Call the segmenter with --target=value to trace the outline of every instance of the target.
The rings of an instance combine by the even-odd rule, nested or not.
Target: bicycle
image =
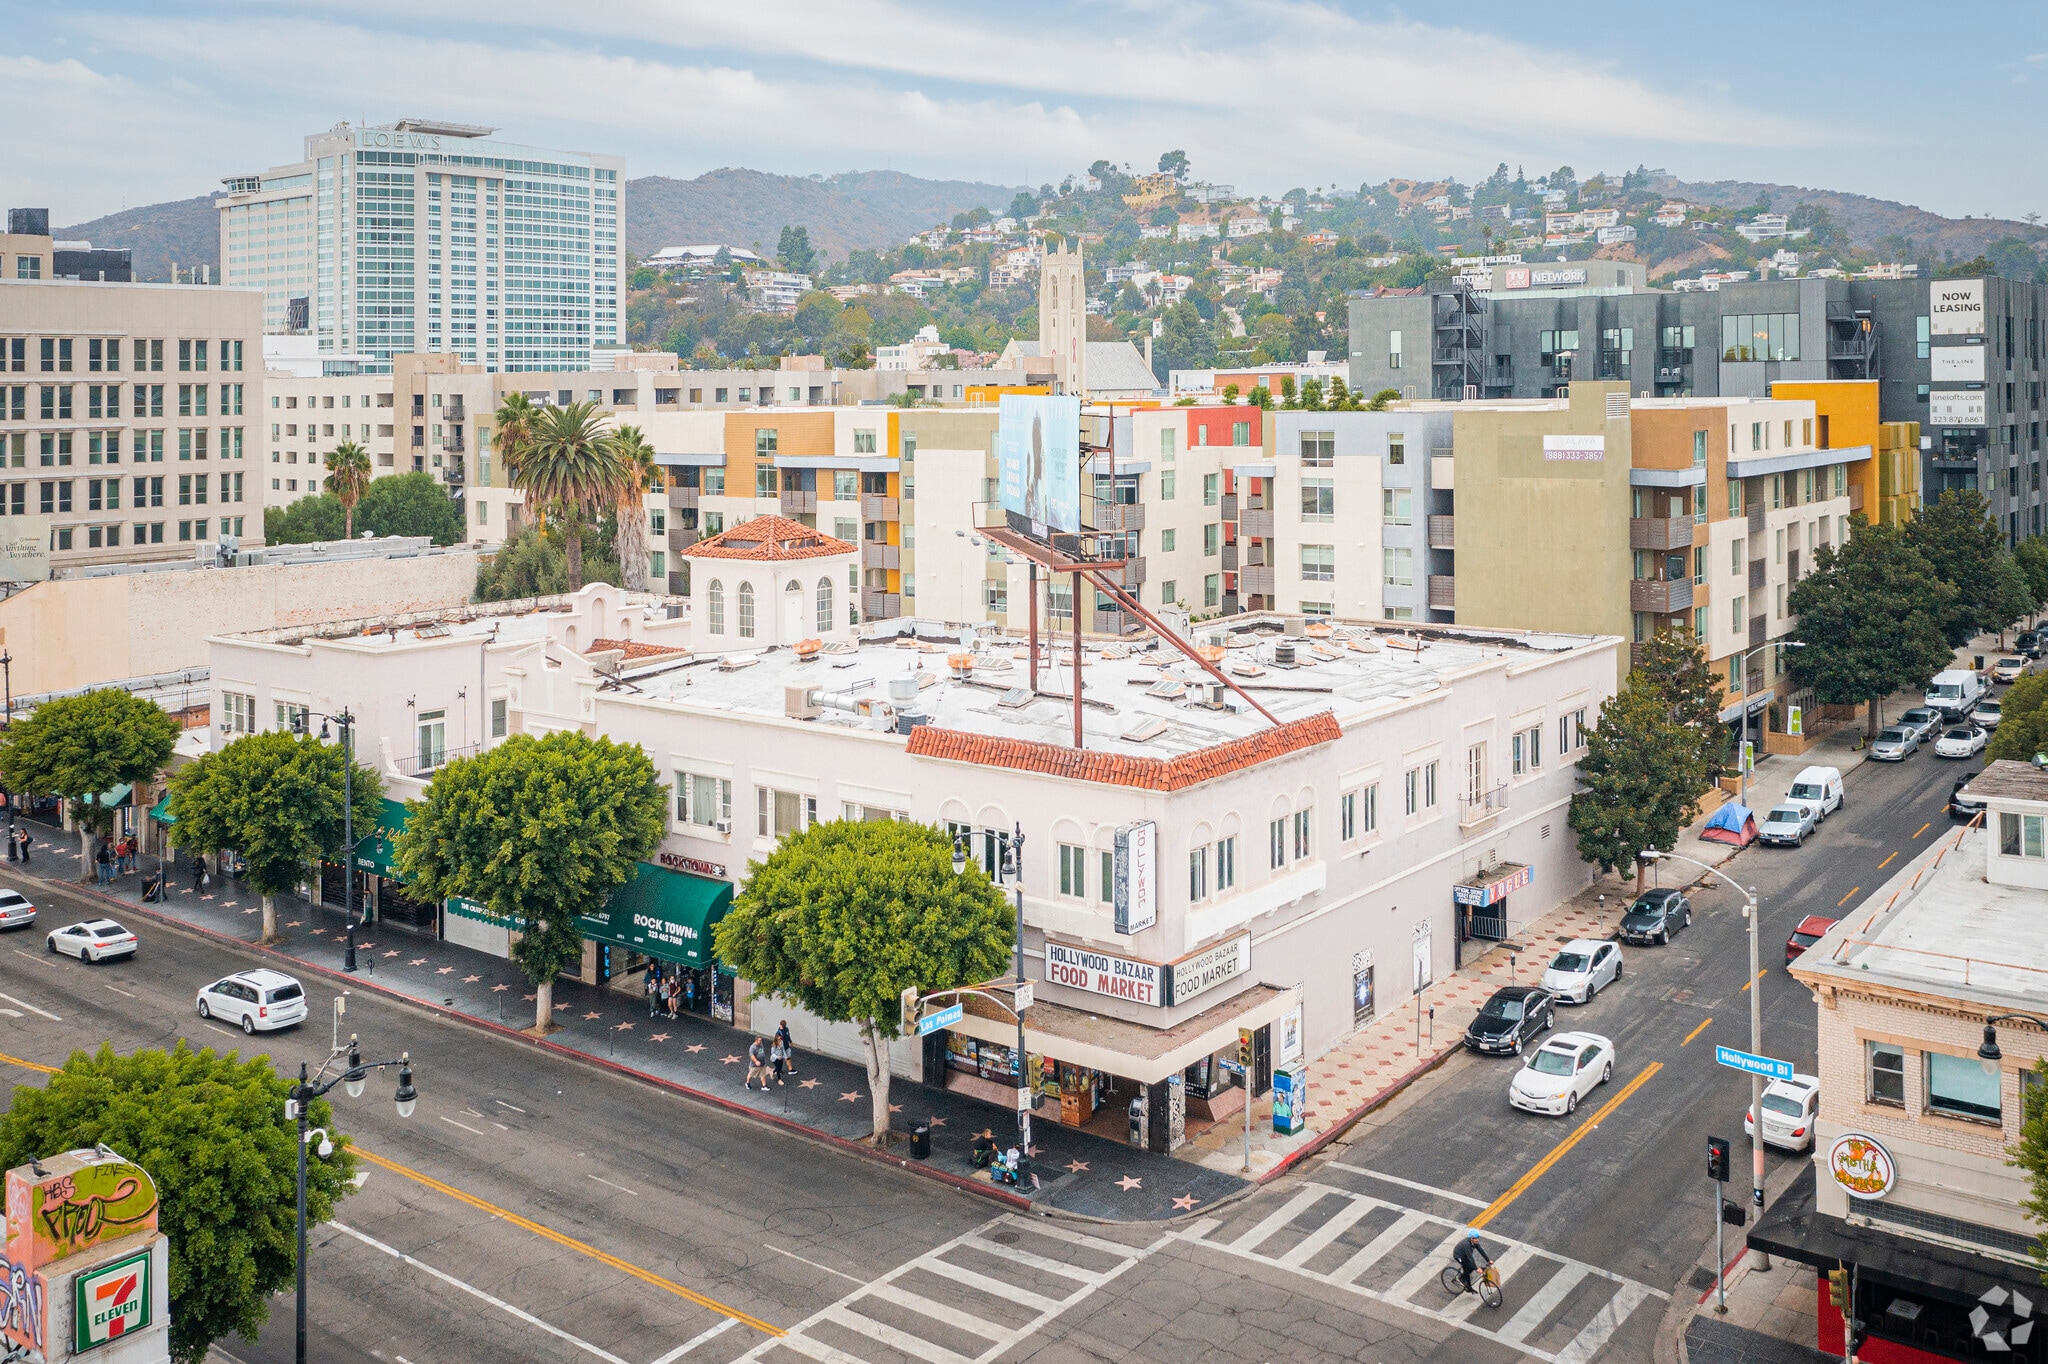
[[[1490,1263],[1481,1270],[1478,1286],[1472,1289],[1466,1287],[1463,1274],[1454,1262],[1441,1271],[1440,1280],[1445,1288],[1454,1298],[1468,1292],[1476,1292],[1485,1306],[1494,1309],[1500,1308],[1502,1301],[1498,1268]]]

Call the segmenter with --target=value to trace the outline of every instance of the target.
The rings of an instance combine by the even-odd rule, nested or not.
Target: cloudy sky
[[[339,121],[417,116],[496,124],[518,142],[624,153],[631,174],[690,176],[725,165],[796,174],[888,167],[923,176],[1041,184],[1103,157],[1148,168],[1165,148],[1186,148],[1196,173],[1262,192],[1410,176],[1483,177],[1495,164],[1619,171],[1643,163],[1692,179],[1762,179],[1868,193],[1955,215],[2048,212],[2048,166],[2036,140],[2048,102],[2048,7],[2035,0],[1866,0],[1859,4],[1729,0],[1706,6],[1557,6],[1465,0],[1455,27],[1425,4],[1406,8],[1363,0],[1051,0],[1029,7],[939,6],[883,0],[728,1],[356,0],[345,7],[280,0],[186,4],[171,0],[0,0],[0,118],[12,132],[0,164],[0,196],[8,205],[47,204],[59,223],[217,188],[220,177],[297,159],[301,136]]]

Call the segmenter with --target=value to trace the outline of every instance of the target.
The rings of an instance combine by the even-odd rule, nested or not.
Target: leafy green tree
[[[367,451],[355,441],[347,441],[335,447],[327,457],[328,472],[324,487],[338,498],[344,514],[344,538],[353,538],[353,520],[356,507],[362,500],[372,480],[372,464]]]
[[[2029,761],[2038,753],[2048,752],[2048,703],[2048,673],[2027,673],[2012,685],[2001,698],[2001,721],[1991,732],[1985,755],[1987,761],[2002,759]]]
[[[536,991],[536,1035],[552,1030],[552,981],[581,957],[583,941],[575,919],[598,908],[635,874],[635,864],[652,853],[666,832],[665,790],[641,747],[565,730],[539,738],[519,734],[476,756],[455,760],[438,770],[423,799],[411,803],[408,828],[396,838],[395,868],[414,894],[434,902],[456,895],[476,902],[519,935],[511,956]]]
[[[1977,634],[2005,629],[2012,618],[2003,615],[2007,594],[2001,581],[1998,564],[2005,551],[1984,495],[1976,489],[1953,489],[1944,492],[1932,506],[1924,507],[1904,528],[1906,542],[1921,553],[1933,568],[1934,576],[1954,590],[1939,620],[1949,645],[1964,646]]]
[[[1902,687],[1918,684],[1948,665],[1953,655],[1941,629],[1951,591],[1899,527],[1872,524],[1860,512],[1852,518],[1850,538],[1841,546],[1823,545],[1816,551],[1814,569],[1791,588],[1786,608],[1799,620],[1794,637],[1806,647],[1786,652],[1788,668],[1801,685],[1813,688],[1818,701],[1832,705],[1867,704],[1866,734],[1877,734],[1877,703]]]
[[[2030,1191],[2022,1207],[2039,1225],[2048,1225],[2048,1060],[2037,1061],[2033,1069],[2036,1083],[2019,1086],[2022,1104],[2020,1141],[2010,1152],[2010,1163],[2025,1172]],[[2037,1264],[2048,1271],[2048,1235],[2035,1243],[2034,1254]],[[2044,1272],[2044,1282],[2048,1282],[2048,1272]]]
[[[566,560],[558,537],[529,523],[510,534],[495,554],[479,563],[475,599],[482,602],[512,600],[560,594],[567,590]]]
[[[2014,560],[2026,578],[2033,602],[2026,614],[2035,615],[2048,603],[2048,537],[2035,536],[2022,540],[2014,553]]]
[[[778,243],[777,256],[785,269],[793,273],[811,274],[817,262],[816,253],[810,242],[807,227],[784,225]]]
[[[170,806],[180,847],[210,853],[232,848],[247,861],[246,881],[261,897],[263,942],[276,940],[275,896],[290,891],[318,860],[346,864],[350,850],[344,846],[344,761],[341,746],[281,731],[245,735],[181,768],[170,780]],[[382,782],[374,769],[357,762],[350,783],[352,829],[360,839],[377,828]]]
[[[467,533],[462,509],[435,478],[426,471],[414,471],[374,480],[362,498],[360,513],[365,529],[379,536],[426,536],[436,545],[450,545],[463,540]]]
[[[609,437],[619,469],[616,547],[623,587],[632,591],[647,591],[649,566],[648,519],[643,497],[659,478],[654,449],[637,426],[618,427]]]
[[[1250,403],[1264,411],[1270,411],[1273,407],[1273,397],[1269,386],[1261,385],[1256,385],[1251,389],[1248,399]]]
[[[80,881],[90,881],[94,875],[93,838],[108,833],[113,810],[100,805],[100,796],[118,785],[151,782],[170,759],[180,731],[179,723],[154,702],[139,698],[120,688],[105,688],[45,702],[0,733],[0,774],[10,792],[56,795],[66,801],[77,826],[81,858]]]
[[[1028,190],[1020,190],[1014,198],[1006,215],[1021,221],[1033,217],[1038,213],[1038,202]]]
[[[1177,180],[1185,180],[1189,172],[1189,159],[1184,150],[1175,149],[1162,154],[1157,161],[1158,172],[1171,175]]]
[[[1648,683],[1663,694],[1669,706],[1672,719],[1695,737],[1697,751],[1695,761],[1702,790],[1720,773],[1728,741],[1726,728],[1720,720],[1722,687],[1699,640],[1687,631],[1662,631],[1642,644],[1635,666]]]
[[[346,528],[345,514],[339,499],[331,492],[300,498],[283,508],[265,508],[265,541],[271,544],[300,544],[342,539]]]
[[[149,1049],[122,1056],[107,1042],[94,1055],[78,1051],[41,1087],[16,1083],[7,1113],[0,1116],[0,1167],[13,1168],[40,1156],[102,1143],[147,1171],[158,1190],[158,1226],[169,1238],[170,1350],[177,1364],[200,1364],[214,1342],[237,1332],[253,1342],[269,1315],[269,1299],[292,1283],[296,1267],[295,1212],[296,1130],[283,1114],[290,1084],[261,1056],[246,1061],[205,1048],[194,1053],[182,1040],[174,1050]],[[322,1098],[309,1105],[310,1122],[331,1131],[335,1154],[308,1160],[307,1211],[310,1222],[325,1222],[354,1187],[355,1160],[346,1135],[334,1129],[331,1106]]]
[[[1401,394],[1399,390],[1394,388],[1385,388],[1375,393],[1366,403],[1365,410],[1378,412],[1386,410],[1390,404],[1401,399]]]
[[[857,1024],[866,1047],[875,1140],[884,1141],[889,1128],[888,1042],[899,1034],[900,997],[906,988],[927,992],[979,983],[1004,973],[1016,920],[1002,895],[977,866],[955,874],[950,840],[936,828],[909,822],[836,821],[788,836],[765,862],[751,863],[747,885],[715,932],[718,956],[762,991],[790,999],[820,1018]]]
[[[583,532],[587,522],[617,504],[621,470],[617,454],[603,427],[603,419],[592,402],[542,408],[533,419],[528,436],[517,445],[517,454],[506,453],[506,469],[514,485],[522,489],[534,514],[558,521],[564,537],[568,590],[575,591],[583,585]]]
[[[1587,749],[1578,762],[1579,789],[1572,797],[1568,821],[1577,835],[1580,856],[1607,871],[1622,869],[1625,876],[1634,876],[1638,854],[1647,849],[1671,849],[1679,832],[1695,816],[1704,785],[1699,764],[1699,735],[1673,718],[1670,700],[1657,683],[1638,670],[1631,673],[1618,692],[1602,705],[1597,726],[1587,737]]]

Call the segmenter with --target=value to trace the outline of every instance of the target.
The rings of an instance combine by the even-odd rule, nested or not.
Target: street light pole
[[[1024,841],[1020,822],[1015,825],[1005,860],[1005,866],[1013,882],[1016,925],[1015,952],[1016,992],[1013,996],[1013,1010],[1017,1017],[1016,1055],[1019,1078],[1018,1106],[1019,1160],[1017,1169],[1020,1189],[1031,1168],[1030,1098],[1034,1080],[1028,1070],[1024,1020],[1021,1007],[1016,1007],[1017,1001],[1027,986],[1024,955],[1024,916],[1021,851]]]
[[[357,970],[356,921],[354,897],[355,879],[354,850],[355,846],[352,834],[352,778],[353,760],[352,741],[353,713],[345,708],[336,718],[340,727],[344,766],[344,844],[343,853],[346,942],[343,969],[352,973]]]

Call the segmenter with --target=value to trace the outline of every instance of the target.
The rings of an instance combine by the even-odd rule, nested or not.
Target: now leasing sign
[[[74,1281],[76,1325],[73,1352],[81,1354],[144,1329],[151,1324],[151,1251],[145,1250],[100,1268],[79,1274]]]

